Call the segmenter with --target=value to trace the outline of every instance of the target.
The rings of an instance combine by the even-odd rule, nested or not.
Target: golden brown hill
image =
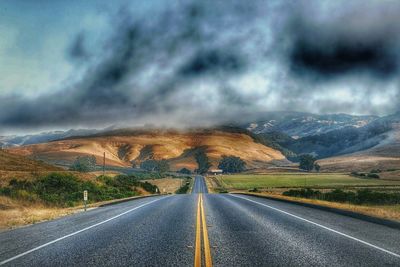
[[[144,160],[151,158],[156,159],[168,159],[172,169],[177,170],[184,167],[194,170],[197,166],[194,157],[195,150],[203,147],[212,162],[214,167],[216,167],[221,156],[224,155],[232,155],[241,157],[247,164],[247,168],[255,168],[282,162],[287,162],[284,156],[279,151],[255,142],[252,137],[244,133],[227,132],[219,130],[187,131],[167,131],[155,130],[153,131],[122,131],[95,136],[69,139],[9,149],[11,153],[28,156],[33,156],[48,162],[63,164],[72,162],[77,156],[84,155],[92,155],[96,156],[98,164],[102,162],[103,152],[106,152],[106,165],[111,166],[131,166],[132,162],[140,163]]]
[[[60,168],[50,165],[40,161],[35,160],[19,155],[13,153],[9,153],[5,151],[0,149],[0,171],[56,171],[61,170]]]

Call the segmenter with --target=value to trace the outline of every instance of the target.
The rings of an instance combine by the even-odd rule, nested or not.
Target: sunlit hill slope
[[[31,157],[55,164],[68,165],[79,155],[95,155],[98,163],[102,164],[103,153],[106,152],[106,166],[131,166],[133,162],[137,164],[148,159],[165,159],[169,161],[172,169],[177,170],[184,167],[191,169],[197,168],[194,155],[200,149],[204,149],[215,168],[222,155],[231,155],[241,157],[247,164],[247,168],[254,168],[277,164],[287,163],[286,159],[281,152],[254,141],[252,137],[242,132],[230,132],[219,130],[198,130],[186,131],[164,130],[118,130],[90,136],[78,137],[45,143],[18,147],[9,149],[10,153]]]

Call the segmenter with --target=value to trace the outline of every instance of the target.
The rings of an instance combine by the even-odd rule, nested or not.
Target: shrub
[[[318,198],[321,194],[321,192],[317,190],[313,190],[309,188],[305,188],[307,189],[293,190],[294,189],[287,191],[283,192],[283,195],[288,196],[298,197],[311,198]]]
[[[308,198],[312,198],[335,202],[346,202],[356,204],[371,204],[375,205],[390,204],[400,204],[400,193],[388,193],[382,192],[372,191],[368,189],[359,190],[355,192],[349,191],[344,191],[340,189],[336,189],[329,192],[323,193],[317,190],[307,189],[302,189],[298,190],[291,190],[283,192],[283,195],[288,196]]]
[[[250,189],[247,191],[252,192],[258,192],[260,191],[256,188],[252,188],[254,189]]]
[[[72,206],[78,203],[82,203],[84,189],[89,191],[89,202],[93,202],[134,196],[138,194],[135,187],[141,187],[145,190],[151,193],[157,193],[158,187],[147,182],[143,182],[133,175],[119,175],[113,178],[106,176],[98,176],[96,183],[89,181],[82,181],[72,174],[58,173],[53,173],[46,176],[38,178],[37,180],[32,182],[26,181],[19,181],[15,179],[11,180],[8,187],[0,188],[0,194],[14,198],[32,201],[42,201],[50,205],[63,206]]]
[[[374,173],[371,173],[367,174],[367,177],[370,178],[379,179],[380,177],[378,174]]]
[[[380,173],[383,171],[379,169],[373,169],[369,172],[372,173]]]
[[[175,193],[178,194],[186,194],[188,192],[189,188],[189,184],[187,183],[186,183],[178,189]]]

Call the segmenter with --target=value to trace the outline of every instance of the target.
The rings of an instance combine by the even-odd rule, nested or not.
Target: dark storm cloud
[[[180,70],[180,74],[186,76],[193,76],[205,74],[209,74],[215,72],[238,72],[244,69],[244,63],[238,55],[232,51],[216,50],[198,51]]]
[[[68,56],[73,59],[76,60],[86,60],[90,58],[90,54],[85,46],[85,37],[84,33],[79,33],[72,42],[69,48],[68,52]]]
[[[298,16],[290,25],[290,32],[293,37],[293,41],[289,57],[292,71],[299,75],[303,75],[310,71],[314,74],[329,77],[357,72],[366,72],[379,78],[387,78],[396,75],[399,71],[397,50],[399,45],[398,40],[398,34],[392,33],[382,36],[382,32],[385,25],[364,33],[351,35],[352,31],[351,27],[346,30],[346,23],[351,23],[345,18],[341,21],[335,21],[327,24],[316,24],[319,22],[310,22],[308,17],[304,16]],[[398,23],[400,20],[392,18],[394,23]],[[382,23],[377,20],[377,24]]]
[[[399,14],[400,10],[400,3],[395,1],[356,1],[346,4],[339,1],[337,5],[331,5],[328,10],[322,11],[324,6],[320,5],[316,8],[306,2],[301,2],[299,11],[294,13],[288,24],[288,31],[291,37],[291,46],[288,54],[291,70],[296,74],[302,75],[307,72],[324,77],[331,77],[364,72],[377,78],[386,79],[397,75],[399,71],[399,61],[400,33],[398,26],[400,22]]]
[[[295,42],[293,50],[290,56],[293,71],[298,72],[298,74],[304,74],[305,71],[311,71],[318,75],[326,76],[326,77],[344,74],[353,72],[366,71],[381,78],[387,78],[398,73],[398,61],[393,52],[389,49],[385,43],[369,43],[371,44],[349,42],[346,40],[336,40],[327,45],[317,35],[313,38],[307,39],[301,37]]]
[[[218,38],[219,24],[221,19],[212,14],[210,19],[217,20],[211,26],[204,16],[208,16],[198,4],[184,6],[179,10],[169,10],[158,15],[158,20],[134,20],[126,10],[121,10],[113,20],[116,26],[108,41],[105,45],[100,63],[90,67],[81,81],[57,92],[32,99],[17,96],[13,96],[13,101],[6,103],[4,97],[0,102],[7,112],[0,115],[0,123],[5,126],[18,128],[23,127],[39,127],[43,125],[70,125],[82,123],[89,125],[101,123],[113,123],[145,118],[149,115],[157,116],[161,114],[179,115],[182,109],[190,108],[183,103],[175,102],[186,85],[200,76],[206,76],[211,79],[217,76],[241,71],[245,65],[245,61],[234,48],[220,48],[217,44],[209,46],[207,38]],[[68,54],[75,59],[82,60],[89,57],[84,45],[86,36],[81,32],[73,41]],[[152,67],[156,68],[155,74],[149,74],[148,69]]]
[[[253,1],[249,3],[242,1],[215,1],[188,3],[168,7],[141,17],[134,17],[124,8],[112,18],[112,30],[107,41],[97,45],[99,52],[90,51],[87,40],[91,37],[82,32],[76,36],[67,52],[70,58],[88,63],[86,72],[79,81],[57,91],[34,98],[27,98],[23,96],[0,96],[0,126],[12,128],[32,128],[46,126],[93,126],[120,123],[156,123],[188,126],[203,124],[223,123],[273,109],[318,112],[345,112],[384,113],[391,112],[400,101],[399,74],[400,20],[397,14],[400,10],[400,4],[380,4],[376,2],[355,1],[348,5],[344,0],[339,2],[321,1],[312,5],[308,1]],[[329,10],[334,10],[335,16],[330,14]]]

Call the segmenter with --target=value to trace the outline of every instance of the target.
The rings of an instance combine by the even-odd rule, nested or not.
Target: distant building
[[[213,175],[216,175],[224,173],[223,172],[223,170],[219,169],[212,169],[208,171],[210,172],[209,173]]]

